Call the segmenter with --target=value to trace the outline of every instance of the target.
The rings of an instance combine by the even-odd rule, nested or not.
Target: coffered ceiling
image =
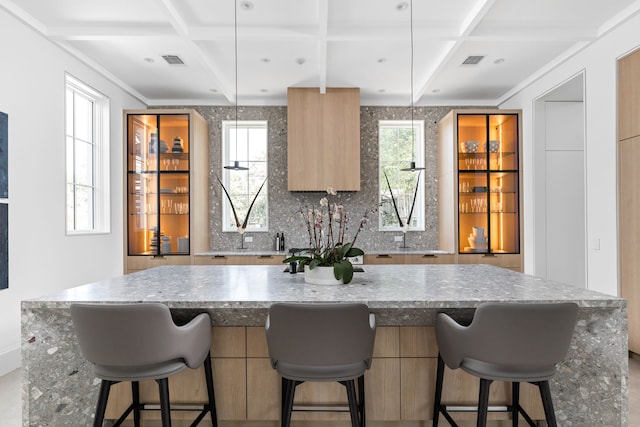
[[[0,0],[0,5],[149,105],[170,105],[191,104],[234,105],[237,92],[239,105],[286,105],[286,87],[360,87],[362,105],[409,105],[413,96],[415,105],[458,104],[494,105],[500,102],[529,81],[570,56],[640,11],[639,0],[414,0],[411,15],[411,0],[237,0],[237,26],[234,25],[234,0]],[[178,56],[185,64],[169,65],[163,55]],[[469,56],[483,57],[477,65],[462,65]],[[411,89],[411,37],[413,33],[413,93]],[[234,53],[237,29],[237,91]]]

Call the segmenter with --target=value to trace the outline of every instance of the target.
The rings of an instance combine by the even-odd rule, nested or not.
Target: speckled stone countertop
[[[216,251],[197,253],[194,256],[212,257],[217,256],[266,256],[289,255],[289,251],[262,250],[244,249],[237,249],[239,250],[227,251]],[[440,250],[415,249],[411,248],[404,249],[400,248],[395,248],[397,249],[368,251],[364,252],[368,255],[393,254],[405,254],[428,255],[442,255],[451,254],[453,253]]]
[[[552,390],[559,426],[627,426],[627,323],[626,300],[486,265],[364,265],[365,273],[356,273],[351,284],[336,286],[305,285],[302,274],[283,273],[283,266],[172,266],[160,267],[73,288],[22,302],[23,374],[23,426],[88,425],[95,406],[97,387],[89,366],[79,354],[68,310],[71,302],[130,302],[157,301],[167,304],[177,316],[192,317],[196,312],[208,311],[215,326],[263,326],[270,305],[275,302],[339,302],[358,301],[367,303],[376,315],[378,325],[434,325],[436,312],[444,311],[461,320],[470,319],[476,306],[485,301],[542,302],[574,301],[580,306],[578,322],[569,354],[552,381]]]

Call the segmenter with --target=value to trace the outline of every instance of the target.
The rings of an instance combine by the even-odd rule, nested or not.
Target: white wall
[[[618,296],[617,202],[616,93],[617,58],[640,45],[640,16],[635,16],[622,25],[536,81],[502,104],[500,108],[519,108],[523,109],[524,215],[525,272],[533,273],[535,243],[533,224],[533,195],[536,190],[533,184],[533,143],[536,139],[534,132],[534,100],[583,70],[585,71],[586,149],[587,267],[587,281],[589,289]],[[595,249],[596,239],[600,244],[600,250]]]
[[[122,187],[123,175],[122,110],[129,108],[144,108],[144,105],[4,11],[0,8],[0,39],[2,43],[2,64],[0,68],[0,110],[9,115],[9,289],[0,291],[0,375],[19,366],[20,348],[20,301],[122,273],[123,255]],[[69,237],[65,235],[65,163],[64,105],[65,71],[70,73],[110,98],[111,112],[111,233],[99,236],[77,236]]]

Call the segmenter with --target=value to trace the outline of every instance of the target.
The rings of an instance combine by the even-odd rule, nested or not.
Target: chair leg
[[[360,423],[361,427],[366,427],[366,418],[365,395],[365,389],[364,374],[358,378],[359,403]]]
[[[518,427],[519,411],[519,398],[520,382],[513,382],[512,385],[512,427]]]
[[[98,399],[94,421],[93,426],[96,427],[102,427],[108,398],[110,390],[112,384],[116,383],[105,379],[101,380],[101,385]]]
[[[440,411],[441,413],[441,400],[443,383],[444,369],[444,362],[439,353],[438,355],[436,384],[436,386],[434,401],[433,422],[432,426],[436,427],[438,426]]]
[[[351,418],[351,423],[352,427],[359,427],[358,405],[357,404],[356,399],[355,384],[354,380],[346,380],[345,385],[347,390],[347,394],[349,407]]]
[[[140,427],[140,410],[139,387],[139,382],[135,381],[131,381],[132,393],[133,410],[134,416],[134,427]]]
[[[207,385],[207,389],[209,404],[208,403],[209,411],[211,416],[212,426],[217,427],[218,426],[217,419],[217,413],[215,401],[215,397],[212,370],[210,352],[206,358],[204,362],[205,377]]]
[[[478,406],[478,410],[477,427],[486,427],[487,420],[488,406],[489,391],[490,385],[492,381],[482,378],[480,380],[480,385]]]
[[[282,380],[282,403],[281,426],[284,427],[289,427],[291,422],[291,417],[293,408],[293,404],[295,396],[296,381],[294,380],[287,379],[283,377]]]
[[[169,396],[168,379],[166,378],[156,380],[159,387],[160,404],[161,410],[162,427],[171,427],[170,402]]]
[[[542,381],[537,384],[539,388],[544,409],[545,413],[546,420],[548,427],[557,427],[557,424],[554,411],[550,389],[548,381]]]

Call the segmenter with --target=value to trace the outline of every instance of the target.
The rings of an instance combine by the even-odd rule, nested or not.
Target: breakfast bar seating
[[[371,367],[366,373],[366,420],[370,427],[419,427],[431,424],[437,365],[436,320],[438,313],[445,313],[461,324],[470,324],[477,307],[485,302],[529,303],[533,304],[574,303],[578,306],[576,327],[566,357],[549,380],[558,425],[627,427],[627,383],[628,372],[626,300],[487,265],[363,265],[364,272],[355,273],[351,284],[331,286],[306,284],[302,274],[285,273],[283,266],[172,266],[160,267],[80,286],[22,302],[22,322],[24,403],[24,425],[90,425],[100,388],[90,364],[80,354],[69,311],[74,303],[110,303],[159,302],[168,307],[177,323],[185,323],[204,311],[210,315],[212,330],[211,362],[213,366],[218,420],[228,427],[278,426],[281,414],[280,377],[271,365],[264,329],[270,306],[279,303],[365,303],[376,318],[376,336]],[[308,382],[299,386],[294,404],[310,402],[333,404],[347,400],[340,384]],[[442,401],[456,401],[461,395],[468,404],[478,401],[474,377],[459,369],[446,373]],[[172,402],[207,403],[206,387],[199,371],[185,370],[174,377],[190,387],[176,385],[171,395]],[[341,427],[349,425],[349,414],[295,412],[291,423],[307,427],[330,421]],[[545,419],[536,387],[524,383],[519,398],[536,423]],[[493,382],[490,405],[505,405],[510,402],[510,387],[504,382]],[[117,419],[120,412],[106,408],[110,419]],[[130,389],[121,387],[123,399],[130,400]],[[509,420],[509,414],[495,413],[500,420]],[[467,414],[452,415],[457,420]],[[158,414],[151,412],[143,415],[154,417]]]

